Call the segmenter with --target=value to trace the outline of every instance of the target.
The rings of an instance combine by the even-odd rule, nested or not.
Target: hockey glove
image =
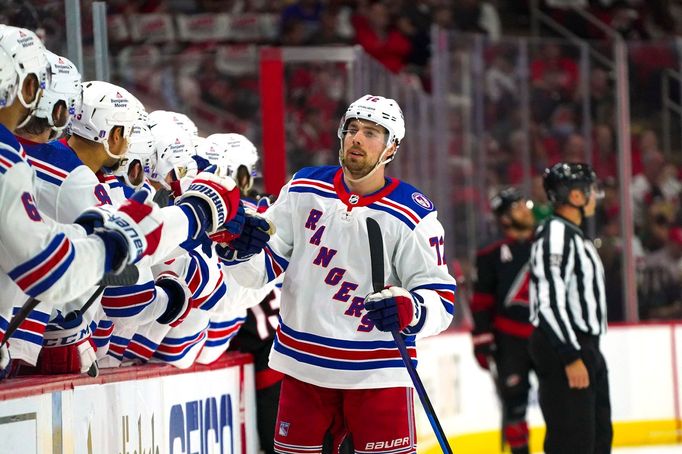
[[[246,212],[241,201],[235,217],[224,225],[214,233],[209,236],[212,241],[221,244],[229,244],[242,234],[246,221]]]
[[[380,292],[370,294],[365,299],[364,304],[367,311],[367,317],[374,322],[375,326],[381,331],[389,332],[395,330],[409,334],[414,334],[408,329],[411,327],[416,327],[420,325],[425,312],[422,307],[408,290],[398,287],[393,286],[385,289]]]
[[[5,342],[0,347],[0,380],[5,378],[9,372],[11,363],[11,358],[8,346]]]
[[[156,319],[157,323],[168,325],[174,327],[182,323],[191,309],[191,299],[192,295],[186,283],[174,273],[170,272],[162,272],[156,280],[156,286],[166,293],[168,297],[167,307],[163,314]]]
[[[145,189],[136,192],[117,208],[109,205],[96,206],[86,210],[74,221],[83,227],[87,233],[97,235],[103,240],[105,247],[105,272],[111,271],[116,274],[123,270],[126,265],[135,263],[146,255],[153,254],[156,250],[160,240],[162,228],[162,220],[159,214],[159,207],[152,202],[145,202],[149,194]]]
[[[198,155],[194,155],[190,157],[196,162],[196,165],[199,172],[203,171],[211,165],[210,161]]]
[[[492,333],[488,332],[481,333],[472,335],[472,339],[474,347],[474,353],[476,360],[481,368],[488,370],[490,369],[490,359],[495,349],[494,336]]]
[[[215,233],[222,225],[234,218],[237,213],[240,202],[240,193],[233,179],[228,177],[223,177],[213,174],[210,170],[215,166],[211,166],[206,171],[201,173],[195,178],[181,197],[176,200],[176,204],[182,208],[194,223],[194,231],[191,236],[195,239],[205,232],[209,234]]]
[[[96,375],[97,368],[96,361],[95,347],[92,339],[89,325],[83,318],[79,311],[74,311],[63,316],[60,311],[56,318],[48,323],[43,340],[43,347],[39,355],[36,367],[41,374],[59,374],[88,372],[92,375]]]
[[[222,261],[229,265],[249,260],[253,256],[259,253],[265,246],[274,232],[274,227],[265,219],[258,215],[249,213],[246,217],[243,229],[241,234],[238,238],[234,239],[227,235],[210,236],[214,241],[218,241],[221,244],[216,245],[216,250]]]

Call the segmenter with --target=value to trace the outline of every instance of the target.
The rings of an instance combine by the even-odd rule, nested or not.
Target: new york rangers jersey
[[[29,162],[36,172],[36,194],[41,211],[59,222],[74,222],[83,211],[97,205],[112,204],[108,188],[98,180],[97,176],[85,165],[72,149],[64,141],[55,141],[41,144],[19,139],[25,148]]]
[[[58,224],[40,213],[36,205],[33,185],[34,175],[22,147],[8,129],[0,124],[0,206],[3,212],[0,221],[0,288],[10,288],[15,283],[24,294],[52,303],[61,303],[80,296],[84,290],[94,285],[103,275],[105,251],[103,242],[98,237],[86,237],[84,230],[78,226]],[[0,329],[4,332],[11,309],[11,302],[4,299]]]
[[[283,188],[277,201],[263,215],[278,227],[264,251],[246,263],[237,266],[240,272],[233,274],[244,286],[259,287],[286,271],[283,282],[279,326],[270,357],[270,367],[303,381],[324,387],[352,389],[412,386],[391,334],[377,330],[364,311],[364,299],[372,290],[366,219],[371,216],[381,225],[383,234],[385,284],[407,288],[425,312],[425,319],[406,340],[410,355],[416,360],[415,337],[437,334],[449,326],[454,310],[455,279],[449,275],[445,259],[443,230],[432,202],[413,186],[387,177],[385,187],[373,194],[364,196],[350,193],[345,185],[341,167],[304,168]]]

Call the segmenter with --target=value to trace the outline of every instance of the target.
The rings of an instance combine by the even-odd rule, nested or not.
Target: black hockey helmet
[[[588,197],[593,186],[597,181],[596,174],[590,165],[585,163],[558,163],[549,168],[545,169],[543,179],[543,185],[548,198],[552,203],[566,203],[568,200],[568,195],[572,189],[579,189]]]
[[[518,189],[514,187],[508,187],[501,190],[501,191],[491,198],[490,205],[493,212],[497,217],[504,215],[514,203],[519,201],[524,198]]]

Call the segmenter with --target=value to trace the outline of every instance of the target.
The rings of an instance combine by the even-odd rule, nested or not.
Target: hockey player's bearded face
[[[344,168],[355,178],[360,178],[368,174],[375,166],[386,146],[386,142],[387,132],[383,127],[374,123],[368,121],[355,119],[348,122],[343,135],[343,149],[341,161]]]
[[[535,224],[535,219],[532,211],[526,199],[522,199],[521,201],[515,202],[509,210],[508,215],[511,220],[512,227],[521,230],[532,229]]]

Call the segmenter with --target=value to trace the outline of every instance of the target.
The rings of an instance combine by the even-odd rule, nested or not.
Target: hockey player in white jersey
[[[105,317],[101,317],[93,337],[98,349],[98,362],[101,367],[115,367],[120,365],[125,351],[131,339],[141,326],[154,322],[164,325],[179,323],[186,317],[190,308],[189,291],[183,280],[171,275],[164,275],[155,279],[150,266],[139,266],[139,279],[135,285],[122,287],[107,287],[102,296],[101,304]],[[146,123],[146,115],[142,115],[133,126],[126,154],[114,172],[126,198],[131,197],[135,191],[141,188],[153,192],[154,190],[146,180],[146,175],[151,174],[152,158],[155,152],[154,138]],[[100,348],[107,354],[103,358]]]
[[[127,140],[139,115],[138,108],[139,102],[122,88],[103,82],[89,82],[85,84],[83,103],[71,126],[72,135],[68,143],[52,142],[47,144],[27,143],[35,167],[41,170],[38,174],[38,183],[41,189],[38,205],[46,210],[59,221],[70,222],[72,217],[89,207],[111,203],[109,191],[114,186],[118,191],[118,202],[123,204],[125,199],[120,182],[111,174],[107,175],[101,172],[104,166],[116,164],[127,148]],[[163,315],[168,311],[175,312],[178,306],[171,298],[162,298],[166,292],[156,292],[157,287],[145,279],[151,279],[151,271],[148,276],[141,272],[139,285],[112,290],[105,297],[111,310],[110,317],[129,317],[138,315],[153,302],[159,303],[153,312]],[[160,217],[170,220],[163,235],[167,239],[161,241],[162,247],[157,253],[156,261],[166,256],[178,243],[177,239],[188,238],[186,230],[183,234],[182,229],[190,226],[191,238],[196,235],[212,214],[214,201],[210,201],[207,206],[197,208],[191,199],[183,206],[161,210]],[[57,365],[46,357],[48,350],[44,348],[37,369],[44,373],[60,373],[72,371],[73,367],[88,368],[74,359]],[[92,325],[94,343],[98,347],[100,356],[106,351],[112,328],[111,320],[102,320],[103,326]],[[78,313],[67,321],[73,330],[78,325],[90,326],[89,320],[85,320]],[[64,326],[58,312],[56,316],[57,326],[48,326],[58,335]],[[81,307],[89,294],[69,304],[70,311]],[[217,180],[210,176],[221,188],[234,182]],[[35,141],[40,138],[40,134],[28,135]],[[59,90],[52,90],[52,96],[59,96]],[[31,365],[36,359],[23,358]],[[58,81],[61,75],[55,74],[52,80]],[[61,101],[68,101],[68,97],[62,97]],[[99,172],[100,179],[95,175],[95,171]],[[220,210],[225,211],[224,205]]]
[[[226,344],[230,350],[252,354],[254,359],[257,428],[261,449],[267,454],[274,452],[274,436],[280,390],[283,374],[270,368],[268,364],[268,358],[274,339],[275,331],[278,325],[279,306],[281,291],[275,284],[281,284],[282,276],[260,289],[252,289],[239,285],[235,280],[228,268],[226,275],[228,290],[223,318],[212,318],[208,333],[208,339],[197,362],[216,359],[220,344]],[[206,139],[212,143],[224,144],[215,150],[225,151],[224,155],[208,150],[208,157],[236,181],[242,193],[242,202],[247,210],[262,213],[270,206],[269,197],[256,195],[252,189],[256,174],[256,167],[259,157],[256,147],[245,137],[239,134],[213,134]]]
[[[455,279],[449,275],[445,261],[443,230],[431,201],[418,190],[406,183],[385,176],[385,165],[394,159],[405,130],[401,109],[395,101],[380,96],[366,95],[351,104],[342,118],[338,129],[340,166],[305,168],[296,173],[264,216],[278,228],[264,251],[238,267],[235,277],[245,285],[258,287],[284,273],[279,326],[270,359],[270,366],[286,375],[282,384],[275,440],[275,451],[285,453],[320,452],[325,432],[332,428],[336,443],[345,434],[351,435],[356,452],[410,453],[416,450],[411,382],[389,331],[396,329],[402,333],[411,356],[416,361],[415,338],[439,333],[450,325],[454,307]],[[371,216],[383,227],[386,289],[378,293],[372,292],[366,221]],[[236,255],[238,260],[250,258],[244,253]],[[246,227],[241,241],[248,242]]]
[[[209,364],[219,358],[227,349],[230,342],[246,319],[247,309],[257,305],[271,292],[276,283],[272,282],[260,289],[247,288],[238,284],[232,275],[232,271],[227,267],[225,271],[225,278],[227,282],[227,294],[211,312],[210,320],[207,332],[207,340],[197,360],[200,364]],[[203,140],[199,152],[203,152],[212,165],[216,165],[220,174],[230,176],[238,182],[242,197],[242,202],[248,212],[257,213],[256,200],[247,198],[246,194],[253,184],[251,174],[255,172],[255,165],[258,159],[256,148],[247,138],[239,134],[214,134]],[[246,174],[246,178],[238,178]]]
[[[47,80],[47,63],[42,44],[35,34],[25,29],[0,25],[0,203],[3,215],[0,219],[0,274],[1,288],[7,292],[0,307],[0,331],[4,334],[11,312],[11,302],[18,293],[53,303],[63,303],[82,294],[83,289],[95,285],[107,271],[119,272],[126,264],[134,263],[157,249],[163,224],[156,207],[132,200],[114,211],[91,210],[85,214],[98,228],[88,230],[78,226],[58,224],[43,215],[36,206],[33,184],[33,171],[27,162],[24,150],[12,134],[18,127],[26,125],[33,116]],[[0,351],[0,370],[5,370],[9,362],[8,346],[4,343]]]
[[[224,276],[210,242],[183,245],[185,251],[180,251],[172,260],[155,266],[154,272],[158,279],[174,279],[183,283],[190,303],[190,309],[181,323],[165,324],[154,321],[139,328],[128,345],[124,354],[125,359],[136,361],[160,361],[182,368],[191,366],[202,348],[207,338],[207,331],[211,312],[227,292]],[[151,131],[155,141],[156,158],[152,171],[152,184],[161,191],[166,190],[171,198],[179,197],[185,190],[189,176],[197,171],[196,162],[193,158],[195,150],[191,137],[165,118],[152,124]],[[233,221],[237,228],[241,221]]]
[[[50,147],[46,143],[58,136],[69,123],[76,110],[80,108],[82,94],[80,73],[72,62],[49,51],[45,51],[48,73],[48,81],[31,119],[22,127],[16,130],[16,137],[22,145],[35,172],[41,176],[49,178],[48,173],[50,169],[45,169],[40,160],[36,161],[32,159],[35,154],[41,154],[43,147]],[[14,334],[11,349],[11,355],[16,360],[15,365],[26,364],[34,366],[41,348],[43,335],[52,310],[51,303],[42,302],[31,311]],[[15,313],[19,310],[26,297],[22,294],[15,294],[13,304]],[[45,214],[55,219],[52,208],[38,202],[38,208]],[[41,198],[41,184],[39,179],[36,183],[36,202]],[[14,373],[19,373],[18,367],[14,367]],[[72,222],[75,218],[64,221]]]

